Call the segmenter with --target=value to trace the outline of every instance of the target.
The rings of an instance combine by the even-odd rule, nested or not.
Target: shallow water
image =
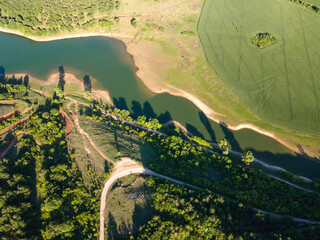
[[[114,101],[119,107],[129,109],[132,113],[143,114],[149,117],[157,117],[162,121],[173,119],[180,122],[190,131],[211,141],[215,141],[226,138],[234,150],[241,151],[248,149],[252,150],[257,158],[271,164],[279,166],[299,175],[311,178],[320,177],[320,162],[303,159],[274,140],[270,138],[247,129],[233,132],[207,119],[192,102],[180,97],[176,97],[166,93],[162,94],[154,94],[147,89],[135,75],[136,68],[132,61],[132,57],[126,52],[125,47],[121,41],[102,37],[94,37],[71,39],[40,43],[10,34],[0,33],[0,66],[4,67],[7,73],[28,73],[33,76],[42,79],[47,79],[50,74],[58,71],[58,67],[62,65],[66,72],[72,72],[81,80],[86,73],[100,82],[95,86],[107,89]]]

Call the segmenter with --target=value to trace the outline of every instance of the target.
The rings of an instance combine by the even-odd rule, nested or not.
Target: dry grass
[[[105,234],[110,239],[128,239],[130,231],[134,236],[140,227],[148,222],[152,218],[154,211],[151,206],[152,200],[150,196],[151,190],[145,183],[145,176],[132,175],[120,179],[119,181],[114,184],[107,196],[106,203],[106,217],[105,221],[107,228]]]
[[[81,127],[87,132],[98,147],[102,150],[104,154],[110,158],[115,161],[120,157],[128,157],[137,161],[144,163],[148,163],[156,159],[157,155],[149,143],[143,143],[141,139],[135,136],[130,135],[115,126],[108,126],[108,124],[104,122],[99,122],[99,123],[94,120],[89,120],[83,116],[79,118]]]

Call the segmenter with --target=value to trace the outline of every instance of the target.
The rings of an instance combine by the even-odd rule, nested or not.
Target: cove
[[[0,66],[4,67],[7,73],[27,73],[37,78],[46,80],[50,74],[58,71],[58,67],[62,65],[66,71],[74,74],[81,80],[86,73],[98,81],[94,87],[107,89],[118,108],[129,109],[134,115],[143,114],[149,117],[158,117],[162,123],[172,119],[178,121],[194,134],[215,142],[226,137],[233,150],[242,152],[246,150],[251,150],[257,158],[269,164],[281,167],[295,174],[307,177],[312,179],[320,177],[320,162],[306,159],[289,150],[274,140],[268,137],[247,129],[236,131],[231,131],[208,119],[193,103],[186,99],[168,94],[155,94],[148,90],[136,76],[136,68],[131,57],[126,51],[124,44],[120,41],[104,37],[93,37],[69,39],[47,42],[35,42],[15,35],[0,33]]]

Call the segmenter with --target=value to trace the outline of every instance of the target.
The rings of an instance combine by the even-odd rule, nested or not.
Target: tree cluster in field
[[[309,192],[295,188],[277,180],[265,175],[259,171],[255,170],[248,166],[253,160],[253,156],[249,151],[240,159],[229,155],[224,143],[220,143],[221,146],[220,155],[211,154],[204,148],[210,148],[208,144],[203,140],[201,141],[197,138],[190,138],[181,133],[178,128],[169,131],[171,135],[167,136],[160,135],[142,128],[127,124],[110,116],[115,115],[141,126],[150,126],[149,122],[140,121],[147,118],[140,116],[137,120],[133,120],[129,115],[128,111],[116,109],[108,108],[107,113],[104,117],[100,111],[100,121],[104,121],[108,124],[113,124],[118,126],[122,129],[141,138],[145,141],[150,142],[157,153],[159,157],[155,162],[149,163],[146,167],[160,173],[189,183],[198,186],[231,198],[246,205],[250,205],[264,210],[276,213],[309,219],[320,220],[320,196],[319,192]],[[215,172],[217,176],[215,180],[211,179],[210,172]],[[158,129],[162,125],[157,125],[154,129]],[[197,145],[189,140],[193,140]]]
[[[59,139],[63,138],[65,132],[64,123],[60,116],[58,108],[51,108],[50,110],[44,111],[39,111],[32,115],[31,119],[26,122],[23,126],[26,132],[30,133],[36,139],[45,145],[50,145],[54,143]]]
[[[21,0],[17,1],[13,0],[1,1],[0,12],[0,27],[18,30],[27,35],[46,36],[54,35],[60,32],[71,32],[79,30],[84,30],[98,26],[98,18],[108,19],[110,22],[114,20],[108,18],[113,9],[118,9],[121,3],[117,0],[93,0],[89,1],[69,0],[56,0],[58,1],[42,0],[33,1],[25,0]],[[104,21],[101,21],[101,26],[105,27]]]
[[[11,116],[10,117],[0,121],[0,131],[6,128],[19,121],[20,119],[20,114],[18,113],[16,114],[15,114]]]
[[[319,6],[314,5],[301,0],[288,0],[290,1],[305,7],[315,12],[316,13],[320,14],[320,10]]]
[[[2,72],[1,69],[3,67],[0,67],[0,100],[3,99],[18,99],[18,98],[22,99],[26,99],[28,95],[29,81],[29,77],[30,76],[26,75],[24,77],[16,78],[14,75],[10,77],[7,77],[4,72],[4,69]]]
[[[154,190],[151,195],[153,202],[153,206],[157,213],[146,225],[140,227],[137,239],[239,239],[317,239],[320,233],[320,226],[314,226],[306,224],[294,223],[288,218],[278,219],[270,215],[264,215],[258,212],[252,210],[242,204],[237,204],[232,201],[223,198],[206,191],[191,190],[185,187],[175,184],[169,183],[153,177],[148,177],[147,184]]]
[[[277,42],[277,39],[272,35],[269,33],[266,32],[262,33],[258,33],[253,37],[250,39],[252,44],[256,47],[263,48],[267,47],[271,45],[276,42]]]

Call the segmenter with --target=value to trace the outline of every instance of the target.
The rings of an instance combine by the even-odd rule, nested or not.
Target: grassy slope
[[[14,106],[8,105],[0,105],[0,115],[2,115],[0,116],[5,115],[15,110],[16,110]]]
[[[147,163],[153,161],[157,156],[155,151],[149,143],[142,143],[141,139],[135,136],[130,136],[126,133],[114,126],[110,126],[110,130],[105,122],[98,123],[94,120],[90,120],[84,117],[80,117],[79,121],[81,126],[83,130],[87,132],[98,147],[103,151],[105,155],[112,159],[112,160],[117,161],[119,157],[128,157],[135,160],[143,163]]]
[[[151,190],[145,183],[145,176],[140,176],[132,175],[120,179],[113,187],[107,196],[106,203],[106,236],[110,239],[128,239],[129,231],[134,235],[138,232],[138,228],[148,222],[152,218],[154,211],[151,206],[152,202],[151,195]]]

